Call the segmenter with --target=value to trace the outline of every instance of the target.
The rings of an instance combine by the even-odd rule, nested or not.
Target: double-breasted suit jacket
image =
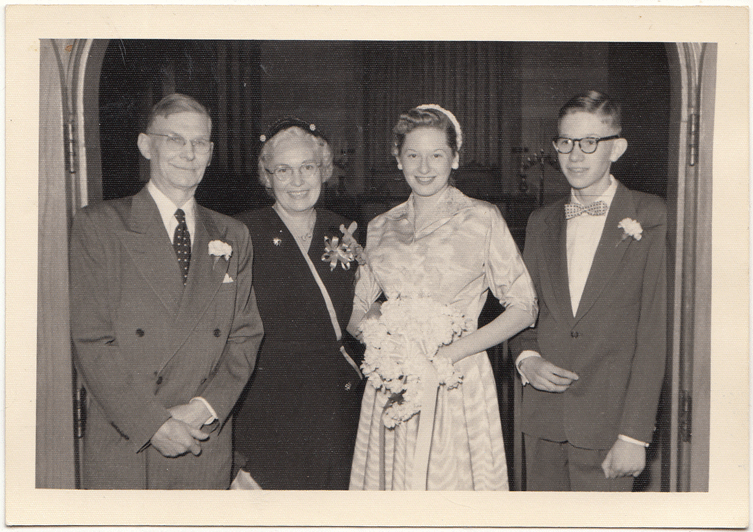
[[[659,197],[630,190],[618,183],[576,315],[573,315],[569,290],[566,245],[567,222],[563,213],[567,198],[534,212],[528,221],[524,258],[539,297],[540,313],[536,327],[519,335],[517,352],[528,349],[539,352],[549,362],[578,374],[579,378],[563,393],[540,392],[529,385],[524,388],[522,408],[522,429],[524,433],[551,441],[567,441],[575,446],[588,449],[610,449],[620,434],[645,442],[651,442],[657,405],[664,374],[666,349],[666,207]],[[625,234],[618,224],[626,218],[639,222],[643,229],[640,240]]]
[[[71,312],[76,364],[90,397],[83,458],[83,486],[88,488],[221,489],[229,487],[231,466],[231,431],[222,427],[252,371],[263,332],[252,287],[252,245],[245,225],[197,205],[196,224],[189,274],[185,288],[175,254],[156,205],[146,188],[132,197],[100,203],[83,209],[75,218],[71,240]],[[200,395],[213,407],[219,418],[199,457],[190,454],[168,459],[148,444],[151,437],[170,416],[167,408],[186,403]],[[233,248],[229,257],[209,255],[209,243],[218,240]]]

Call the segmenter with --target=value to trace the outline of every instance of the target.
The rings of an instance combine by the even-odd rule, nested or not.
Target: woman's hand
[[[452,344],[448,345],[444,345],[440,346],[435,356],[440,357],[446,358],[452,365],[454,363],[452,353]]]
[[[350,319],[346,329],[352,336],[362,342],[362,335],[359,330],[359,326],[362,321],[372,318],[379,318],[381,315],[381,302],[374,302],[366,313],[356,308],[353,309]]]
[[[367,313],[365,315],[363,319],[379,318],[381,315],[381,302],[374,302]]]

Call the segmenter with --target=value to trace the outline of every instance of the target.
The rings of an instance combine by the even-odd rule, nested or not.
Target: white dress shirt
[[[567,220],[567,244],[566,242],[569,287],[573,317],[577,314],[578,305],[581,299],[606,220],[611,203],[617,189],[617,182],[614,177],[610,175],[610,185],[602,195],[591,201],[604,201],[607,206],[607,212],[603,215],[594,216],[585,213]],[[571,191],[571,203],[583,204],[576,197]]]
[[[157,188],[151,180],[147,184],[147,189],[156,203],[166,230],[171,242],[173,242],[175,232],[178,222],[175,213],[179,208],[183,210],[185,214],[186,222],[191,240],[191,247],[193,245],[196,223],[196,202],[193,196],[180,207],[176,206],[170,198]]]
[[[185,214],[186,224],[190,235],[191,247],[193,246],[196,224],[196,202],[193,196],[180,207],[176,206],[170,198],[169,198],[150,180],[146,186],[157,206],[164,225],[171,242],[173,243],[175,231],[178,225],[178,223],[175,213],[179,208],[183,210]],[[203,397],[193,397],[190,402],[198,401],[204,404],[212,416],[204,424],[212,423],[217,417],[216,412],[208,402]]]
[[[610,185],[602,195],[591,199],[591,202],[604,201],[607,206],[607,212],[603,215],[596,216],[585,213],[567,220],[567,236],[566,247],[568,274],[568,280],[573,317],[577,315],[577,310],[585,287],[604,227],[608,212],[617,189],[617,180],[610,174]],[[520,370],[520,363],[527,358],[540,355],[537,351],[527,350],[520,353],[516,361],[517,368],[524,386],[530,382]],[[619,435],[620,439],[648,447],[648,444],[623,435]],[[572,189],[570,202],[585,205],[577,199]]]

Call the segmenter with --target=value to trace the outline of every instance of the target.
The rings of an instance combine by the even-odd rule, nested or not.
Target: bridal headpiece
[[[416,107],[416,109],[422,110],[427,109],[435,110],[444,114],[452,123],[456,133],[456,151],[459,152],[462,146],[463,139],[461,127],[457,119],[452,112],[449,111],[436,104],[424,104]]]

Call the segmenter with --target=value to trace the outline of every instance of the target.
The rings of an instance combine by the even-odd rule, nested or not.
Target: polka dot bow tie
[[[600,200],[599,201],[593,202],[587,205],[583,205],[578,203],[571,203],[565,204],[565,216],[567,220],[578,216],[584,213],[595,216],[604,215],[606,214],[608,209],[607,205],[604,201]]]

